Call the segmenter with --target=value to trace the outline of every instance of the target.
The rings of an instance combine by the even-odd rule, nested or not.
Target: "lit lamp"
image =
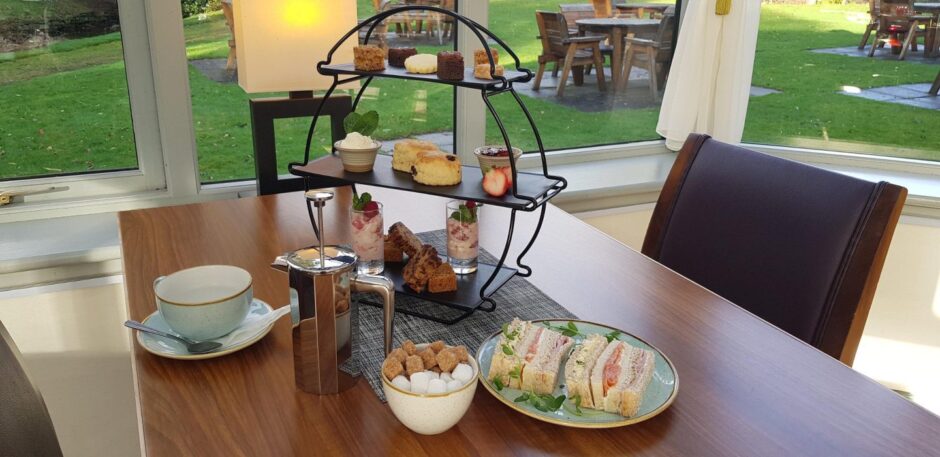
[[[288,92],[289,98],[253,99],[249,101],[259,194],[266,194],[303,189],[303,180],[299,178],[281,180],[277,171],[274,129],[274,119],[314,116],[323,99],[313,97],[313,91],[328,89],[334,78],[321,75],[316,71],[316,64],[326,58],[329,51],[341,37],[357,24],[356,2],[351,0],[234,0],[233,8],[237,61],[238,83],[247,93]],[[351,97],[333,95],[323,107],[320,114],[331,117],[331,132],[334,139],[343,134],[342,120],[351,110]],[[333,55],[332,63],[353,63],[353,46],[358,44],[358,34],[353,34]]]

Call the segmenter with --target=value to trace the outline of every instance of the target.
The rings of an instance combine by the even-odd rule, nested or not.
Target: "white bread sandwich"
[[[591,334],[577,347],[569,358],[565,366],[565,381],[570,399],[576,396],[580,398],[580,407],[595,408],[593,400],[590,379],[595,364],[608,345],[607,338],[599,334]]]
[[[525,351],[523,356],[524,362],[524,367],[522,371],[522,390],[533,392],[537,394],[550,394],[554,392],[558,373],[561,363],[568,353],[573,343],[572,339],[557,332],[541,326],[533,326],[523,343],[522,347]]]
[[[518,349],[521,345],[532,323],[515,318],[510,324],[503,329],[493,355],[487,378],[492,381],[498,378],[503,386],[517,389],[521,388],[521,373],[524,361]]]
[[[558,372],[562,361],[573,343],[572,339],[543,326],[516,318],[502,332],[493,356],[487,378],[491,381],[498,379],[503,386],[533,392],[539,394],[549,394],[554,391]]]
[[[605,349],[597,360],[591,372],[591,388],[595,410],[599,409],[629,417],[636,415],[642,401],[643,395],[652,377],[655,361],[655,354],[651,351],[640,349],[618,340],[613,340]]]

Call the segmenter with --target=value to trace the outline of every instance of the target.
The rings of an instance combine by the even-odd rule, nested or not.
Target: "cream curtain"
[[[706,133],[721,141],[732,143],[741,142],[749,95],[760,12],[760,0],[733,0],[729,15],[719,16],[715,14],[716,0],[691,0],[686,3],[679,38],[665,91],[656,132],[666,138],[666,146],[672,150],[679,150],[689,133]]]

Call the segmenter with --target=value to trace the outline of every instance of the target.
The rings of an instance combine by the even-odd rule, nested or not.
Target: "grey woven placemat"
[[[526,320],[549,318],[577,318],[572,313],[551,299],[523,278],[513,277],[492,296],[497,304],[496,310],[490,313],[478,311],[456,324],[446,325],[398,313],[395,317],[394,342],[395,348],[408,338],[417,343],[442,340],[452,345],[465,345],[473,355],[482,342],[500,328],[503,323],[509,322],[515,317]],[[382,314],[379,308],[359,304],[360,336],[357,349],[357,359],[364,377],[381,400],[385,401],[380,378],[381,365],[384,360]],[[416,309],[426,314],[451,318],[460,312],[439,305],[403,295],[396,294],[396,308]],[[441,230],[417,234],[422,241],[432,245],[440,252],[446,252],[446,231]],[[481,248],[480,261],[495,264],[498,259]],[[362,294],[355,294],[355,298],[362,298]]]

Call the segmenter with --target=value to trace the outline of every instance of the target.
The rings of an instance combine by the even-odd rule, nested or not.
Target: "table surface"
[[[373,455],[761,455],[933,455],[940,449],[940,418],[807,345],[550,205],[539,238],[526,259],[535,269],[531,282],[583,319],[601,322],[629,331],[657,346],[672,359],[682,382],[676,401],[669,409],[649,421],[613,430],[577,430],[544,423],[511,411],[479,386],[470,410],[457,426],[438,436],[419,436],[403,427],[363,380],[345,394],[315,397],[294,388],[290,322],[282,318],[267,337],[245,350],[220,358],[201,361],[182,361],[156,357],[134,344],[133,358],[143,442],[148,456]],[[122,212],[119,217],[129,317],[140,321],[155,310],[152,279],[189,266],[214,263],[238,265],[253,274],[255,295],[276,307],[288,303],[287,277],[267,266],[276,255],[315,242],[300,193]],[[402,219],[417,232],[442,228],[441,198],[363,187],[385,204],[386,224]],[[325,209],[327,242],[348,242],[350,191],[342,188]],[[496,253],[504,242],[509,210],[490,206],[481,220],[481,246]],[[509,258],[513,259],[537,221],[536,213],[517,216],[517,238]]]
[[[940,3],[923,3],[917,2],[919,3],[914,3],[914,7],[915,11],[920,10],[940,10]]]
[[[584,19],[579,19],[575,21],[577,25],[582,26],[620,27],[654,26],[658,26],[662,20],[656,19],[626,18],[586,18]]]
[[[660,10],[664,10],[672,6],[676,6],[673,4],[651,3],[618,3],[613,6],[619,9],[636,9],[640,8],[647,9]]]

